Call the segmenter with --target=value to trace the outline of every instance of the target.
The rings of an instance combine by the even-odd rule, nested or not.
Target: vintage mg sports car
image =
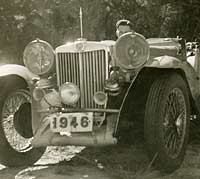
[[[129,32],[123,35],[116,41],[103,41],[99,42],[91,41],[82,38],[58,47],[54,50],[49,43],[39,39],[34,40],[27,45],[23,55],[25,66],[10,64],[0,66],[0,82],[1,86],[0,109],[1,116],[0,135],[0,162],[7,166],[29,165],[35,163],[43,154],[47,146],[63,146],[67,145],[98,146],[115,145],[128,138],[130,142],[136,140],[138,128],[142,132],[150,160],[154,159],[155,166],[166,171],[172,171],[178,168],[183,160],[188,139],[190,118],[194,115],[198,115],[200,109],[199,102],[200,93],[199,68],[199,49],[195,46],[191,55],[187,56],[185,41],[177,38],[159,38],[145,39],[141,34]]]

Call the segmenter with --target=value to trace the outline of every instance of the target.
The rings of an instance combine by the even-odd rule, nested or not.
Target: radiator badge
[[[76,49],[79,53],[80,52],[84,51],[84,42],[82,40],[81,42],[77,42],[76,45]]]

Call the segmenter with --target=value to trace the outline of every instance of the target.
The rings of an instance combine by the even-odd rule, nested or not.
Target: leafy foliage
[[[179,0],[175,1],[171,0],[94,0],[0,0],[0,34],[0,55],[6,51],[7,54],[13,54],[13,56],[17,57],[16,62],[20,62],[25,45],[36,38],[40,38],[51,43],[54,48],[59,45],[67,41],[72,41],[81,36],[80,35],[79,8],[83,7],[83,23],[84,37],[90,40],[94,40],[115,39],[115,25],[116,21],[123,18],[131,20],[133,22],[135,31],[142,34],[146,37],[172,37],[179,36],[184,37],[189,41],[199,38],[200,28],[200,22],[199,18],[200,14],[200,0]]]

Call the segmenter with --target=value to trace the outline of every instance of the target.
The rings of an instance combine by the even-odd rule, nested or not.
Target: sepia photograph
[[[194,0],[30,0],[0,0],[0,147],[0,179],[200,179],[200,35],[200,0]]]

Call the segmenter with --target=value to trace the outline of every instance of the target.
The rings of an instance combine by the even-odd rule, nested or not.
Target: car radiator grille
[[[57,56],[57,64],[58,84],[59,86],[64,83],[67,82],[71,82],[75,84],[80,88],[81,96],[79,102],[74,106],[72,107],[87,108],[102,108],[105,106],[100,106],[95,104],[93,100],[93,96],[95,92],[100,91],[104,91],[104,82],[108,75],[108,62],[107,58],[108,58],[105,50],[98,50],[94,51],[77,53],[58,53]],[[69,107],[71,106],[67,106],[65,107]]]

